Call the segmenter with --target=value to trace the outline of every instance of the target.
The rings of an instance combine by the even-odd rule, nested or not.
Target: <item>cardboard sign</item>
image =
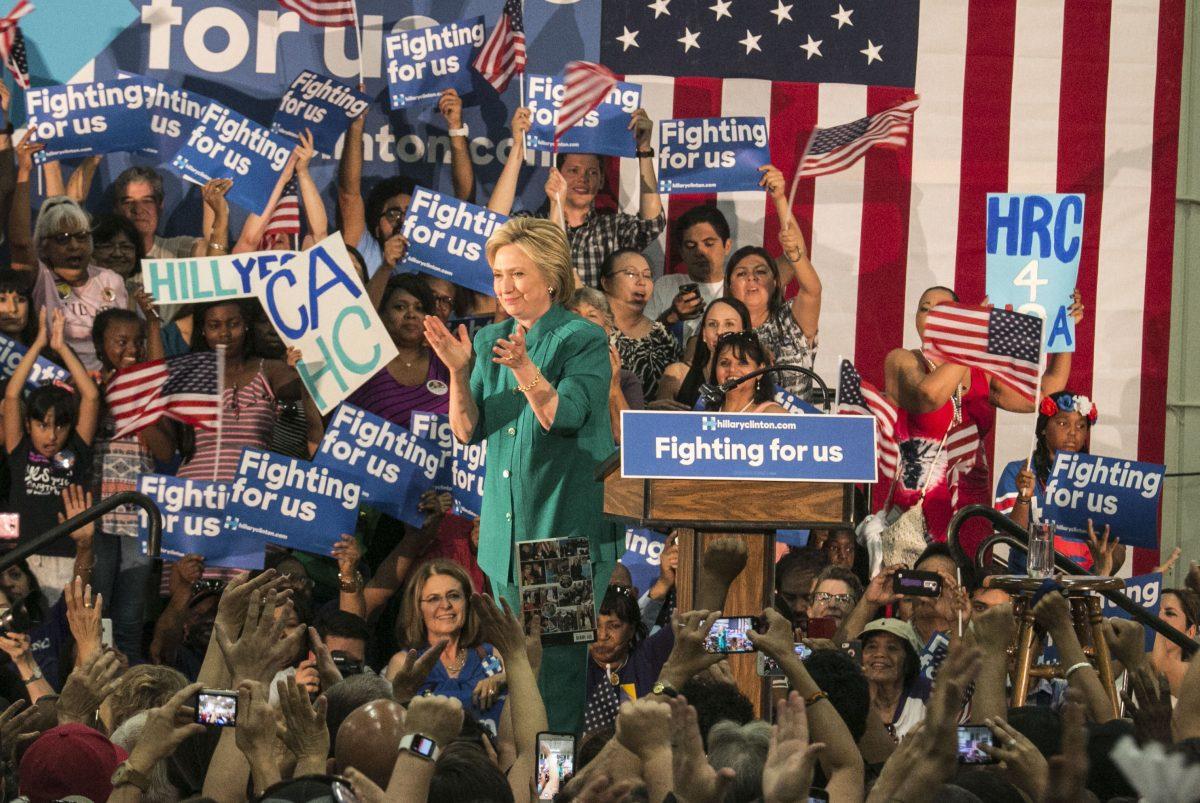
[[[622,410],[622,476],[646,478],[727,479],[833,482],[875,482],[875,420],[871,417],[856,415],[808,415],[736,413],[708,413]]]
[[[66,382],[70,380],[69,371],[43,357],[37,357],[26,381],[26,387],[31,390],[49,381],[61,381]],[[29,349],[16,340],[0,334],[0,378],[6,379],[10,378]]]
[[[386,74],[392,110],[400,110],[421,102],[435,101],[446,88],[453,88],[462,96],[472,90],[472,73],[473,51],[483,45],[485,32],[483,16],[392,34],[384,40]]]
[[[1165,466],[1086,454],[1059,451],[1043,496],[1043,519],[1055,522],[1059,533],[1086,539],[1089,518],[1098,534],[1107,526],[1111,527],[1111,533],[1125,545],[1153,549],[1157,548],[1159,502]]]
[[[228,483],[210,482],[156,474],[139,475],[138,490],[152,499],[160,509],[162,520],[161,554],[164,559],[181,558],[189,554],[198,554],[204,557],[206,565],[242,569],[261,569],[264,564],[265,540],[253,533],[229,534],[222,532],[224,513],[229,497]],[[139,533],[144,549],[148,533],[148,520],[146,514],[139,510]]]
[[[425,518],[418,508],[421,495],[433,487],[442,464],[442,450],[436,442],[416,436],[401,426],[344,402],[337,409],[330,420],[314,460],[315,465],[328,467],[358,482],[362,489],[364,501],[388,515],[419,528]]]
[[[46,143],[44,149],[34,154],[34,162],[39,165],[48,161],[121,151],[148,152],[157,144],[151,129],[147,95],[139,79],[116,79],[86,84],[72,84],[33,89],[26,91],[26,104],[29,126],[34,131],[33,140]]]
[[[764,191],[759,185],[762,175],[759,169],[770,163],[767,123],[764,117],[723,117],[719,118],[674,119],[660,120],[658,162],[659,192],[665,194],[688,194],[739,191]]]
[[[146,292],[153,296],[157,305],[171,305],[187,303],[200,303],[253,297],[255,276],[252,271],[268,261],[278,264],[282,252],[256,252],[249,254],[228,255],[216,257],[198,257],[155,259],[143,259],[141,263],[143,283]]]
[[[1152,573],[1125,579],[1125,593],[1130,600],[1141,605],[1157,617],[1160,611],[1163,580],[1162,573]],[[1132,620],[1132,616],[1123,609],[1115,605],[1105,597],[1101,596],[1102,614],[1107,618],[1117,618]],[[1145,651],[1150,653],[1157,635],[1156,631],[1145,627]]]
[[[986,291],[992,304],[1043,318],[1043,345],[1047,353],[1075,351],[1075,326],[1068,312],[1076,285],[1082,245],[1084,217],[1084,196],[1080,194],[1023,194],[989,193],[987,199],[986,259]]]
[[[410,243],[401,265],[464,286],[481,293],[494,296],[492,272],[486,260],[485,248],[488,237],[508,220],[505,215],[422,188],[417,188],[403,222],[403,233]]]
[[[298,140],[306,129],[311,130],[315,152],[333,157],[339,139],[353,121],[365,112],[370,103],[369,97],[356,89],[335,79],[305,69],[300,73],[280,99],[280,104],[272,119],[271,131]]]
[[[557,145],[558,153],[588,153],[634,158],[636,154],[636,142],[634,134],[629,128],[631,116],[641,105],[642,85],[619,81],[599,106],[563,134]],[[565,89],[564,76],[555,76],[526,74],[525,102],[532,112],[532,125],[526,136],[526,147],[531,150],[554,151],[554,134]]]
[[[118,71],[118,77],[135,79],[141,83],[147,99],[150,117],[150,128],[156,143],[145,151],[150,154],[154,154],[165,160],[171,156],[184,144],[186,135],[199,123],[212,100],[200,94],[166,84],[153,78]]]
[[[232,482],[221,532],[223,537],[251,536],[279,546],[327,556],[342,534],[354,534],[362,491],[357,482],[326,467],[265,451],[247,448],[241,454],[236,475]]]
[[[592,642],[595,638],[594,598],[589,539],[583,537],[517,542],[522,618],[527,634],[533,617],[541,617],[541,643],[546,644],[568,644]]]
[[[481,514],[483,492],[485,477],[486,440],[475,444],[461,444],[452,436],[448,415],[423,412],[413,412],[411,420],[411,428],[413,432],[437,442],[442,452],[442,461],[434,487],[451,491],[454,502],[453,513],[470,518],[479,518]]]
[[[229,178],[234,182],[227,194],[228,200],[249,211],[259,213],[264,209],[294,147],[293,142],[279,135],[275,135],[257,123],[213,101],[205,110],[198,124],[188,132],[186,140],[169,163],[169,167],[186,181],[202,185],[215,178]]]
[[[629,570],[633,586],[639,595],[644,594],[659,577],[661,557],[668,535],[651,529],[628,527],[625,534],[625,553],[618,561]]]

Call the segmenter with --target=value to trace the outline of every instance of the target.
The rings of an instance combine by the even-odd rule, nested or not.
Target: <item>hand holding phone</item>
[[[974,726],[959,726],[957,730],[957,759],[960,764],[970,764],[975,765],[996,763],[996,761],[981,748],[985,746],[990,747],[994,746],[993,735],[987,726],[972,725]]]
[[[807,623],[806,634],[808,638],[817,639],[832,639],[836,632],[837,628],[837,621],[831,617],[810,617]]]
[[[749,630],[762,631],[759,625],[759,618],[755,616],[739,616],[737,617],[721,617],[716,619],[704,643],[705,651],[711,654],[737,654],[754,652],[756,648],[747,636]]]
[[[893,592],[905,596],[919,596],[935,598],[940,596],[942,591],[942,577],[934,572],[905,569],[898,569],[893,576]]]
[[[760,652],[757,659],[757,670],[760,677],[783,677],[785,674],[777,662],[765,654]],[[794,654],[802,661],[807,660],[812,654],[813,650],[803,643],[798,642],[794,644]]]
[[[538,801],[552,801],[574,773],[575,735],[566,733],[540,732],[537,736],[537,759],[535,785]]]
[[[195,722],[205,725],[220,727],[236,727],[238,704],[238,696],[235,690],[202,689],[198,692],[195,707]]]

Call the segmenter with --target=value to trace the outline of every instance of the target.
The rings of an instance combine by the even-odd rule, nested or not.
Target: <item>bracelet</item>
[[[44,679],[44,675],[40,669],[35,669],[33,674],[28,678],[23,680],[24,685],[28,685],[40,680]]]
[[[338,574],[339,585],[342,592],[349,593],[356,593],[363,589],[364,579],[362,573],[356,570],[353,575],[348,578],[340,572]]]
[[[1028,505],[1030,502],[1030,497],[1018,495],[1014,504],[1019,504]]]
[[[223,252],[227,252],[227,248],[225,246],[213,241],[209,241],[208,246],[213,249]]]
[[[785,252],[785,258],[790,262],[794,264],[805,258],[806,255],[804,249],[797,249],[794,256],[790,253]]]
[[[1068,680],[1075,671],[1086,668],[1091,668],[1090,662],[1086,661],[1082,661],[1069,667],[1064,674],[1064,678]]]
[[[805,698],[805,702],[806,706],[810,706],[822,699],[828,700],[828,694],[823,691],[819,690]]]
[[[538,371],[533,380],[528,384],[523,386],[519,384],[513,389],[513,393],[525,393],[536,387],[540,382],[542,377],[540,371]]]
[[[635,151],[636,157],[641,158],[653,158],[655,154],[654,148],[648,148],[646,149],[639,149]]]

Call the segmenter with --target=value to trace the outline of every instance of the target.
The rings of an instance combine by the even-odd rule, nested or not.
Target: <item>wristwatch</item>
[[[127,760],[118,766],[112,775],[110,782],[114,790],[119,787],[125,785],[133,785],[145,793],[149,788],[150,784],[150,780],[146,775],[135,769],[130,765]]]
[[[462,127],[448,130],[448,135],[452,137],[460,136],[465,137],[469,136],[469,128],[465,123]]]
[[[420,733],[414,733],[403,736],[399,743],[399,750],[409,752],[424,759],[435,762],[440,754],[440,749],[434,740]]]
[[[655,155],[655,150],[652,148],[648,148],[646,149],[640,149],[635,151],[635,155],[639,158],[653,158]]]
[[[652,687],[652,694],[657,695],[664,695],[672,698],[677,697],[679,693],[672,685],[665,681],[659,680]]]

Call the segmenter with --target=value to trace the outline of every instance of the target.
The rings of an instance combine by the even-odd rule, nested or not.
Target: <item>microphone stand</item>
[[[780,364],[762,368],[718,385],[706,383],[701,385],[698,392],[705,405],[709,409],[719,408],[731,390],[748,381],[763,375],[788,371],[802,374],[815,381],[821,388],[824,408],[827,413],[832,412],[828,387],[819,374],[812,370],[801,366],[786,364]]]

